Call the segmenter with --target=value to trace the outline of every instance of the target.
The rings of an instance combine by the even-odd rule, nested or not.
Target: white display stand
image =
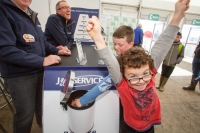
[[[63,94],[64,90],[68,90],[65,83],[70,79],[66,76],[69,70],[75,71],[75,83],[72,91],[81,90],[86,90],[90,91],[93,87],[101,81],[108,75],[107,67],[97,66],[63,66],[59,66],[45,67],[44,80],[43,106],[43,133],[71,133],[69,128],[68,117],[68,111],[66,111],[60,103],[63,98]],[[119,99],[118,95],[117,90],[113,87],[97,97],[94,105],[95,109],[94,114],[94,126],[90,133],[119,133]],[[85,117],[80,117],[81,121]],[[66,60],[69,65],[71,63],[69,62]],[[89,56],[88,59],[92,59]],[[90,62],[90,60],[87,61]]]
[[[96,99],[95,105],[94,126],[91,132],[89,133],[118,133],[119,131],[118,126],[119,128],[119,98],[116,90],[110,90],[112,91],[108,91],[101,95]],[[43,113],[44,111],[43,119],[44,123],[43,128],[43,133],[71,133],[68,127],[68,117],[67,113],[69,113],[59,104],[60,102],[60,93],[62,92],[56,91],[44,91],[44,108]]]
[[[85,65],[87,61],[86,53],[83,53],[82,45],[80,41],[81,40],[76,40],[76,46],[78,54],[77,61],[80,65]]]

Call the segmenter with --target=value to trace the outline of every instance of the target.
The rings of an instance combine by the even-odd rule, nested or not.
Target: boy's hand
[[[185,11],[189,9],[189,6],[190,0],[178,0],[175,5],[175,8],[174,15],[170,23],[172,25],[178,26],[181,20],[185,15]]]
[[[93,17],[89,19],[87,24],[86,29],[91,37],[94,41],[96,45],[97,48],[100,49],[104,48],[106,45],[102,35],[101,34],[101,28],[99,19],[95,16],[91,16]]]
[[[181,18],[185,16],[185,11],[189,9],[189,6],[190,0],[178,0],[175,5],[175,9],[174,16],[180,16]]]
[[[86,28],[90,36],[94,39],[98,38],[95,36],[101,36],[101,28],[99,20],[96,16],[91,16],[93,17],[89,19],[87,24]]]
[[[81,102],[80,104],[80,99],[76,99],[71,102],[71,106],[76,107],[82,107]]]

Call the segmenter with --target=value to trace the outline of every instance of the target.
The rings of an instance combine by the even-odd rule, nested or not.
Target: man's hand
[[[59,56],[55,55],[50,55],[44,58],[43,66],[48,66],[53,64],[57,64],[60,63],[61,59]]]
[[[71,55],[71,51],[68,49],[69,50],[63,49],[62,49],[58,51],[58,55]]]
[[[95,16],[91,16],[93,17],[89,19],[87,24],[86,29],[91,37],[94,41],[96,45],[97,48],[100,49],[104,48],[106,45],[102,35],[101,34],[101,28],[99,19]]]
[[[60,45],[56,47],[59,49],[58,54],[59,55],[71,55],[71,51],[69,50],[67,46],[64,46]]]
[[[190,0],[178,0],[175,5],[175,8],[174,15],[170,23],[172,25],[178,26],[181,20],[185,15],[185,11],[189,9],[189,6]]]
[[[70,51],[68,47],[66,46],[65,46],[60,45],[55,48],[59,48],[57,49],[62,50]]]

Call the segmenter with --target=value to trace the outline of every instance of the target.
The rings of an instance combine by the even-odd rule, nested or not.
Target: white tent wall
[[[94,9],[98,8],[99,10],[100,6],[100,2],[101,1],[97,2],[99,0],[66,0],[67,2],[70,6],[71,7],[78,7],[90,9]],[[56,13],[55,8],[56,3],[60,0],[48,0],[51,2],[50,5],[51,14],[55,14]],[[87,3],[89,4],[86,4]]]
[[[38,13],[38,17],[41,24],[43,30],[45,29],[45,25],[49,15],[51,14],[55,14],[56,13],[55,8],[56,3],[60,0],[33,0],[31,5],[30,8],[34,11]],[[86,0],[88,1],[84,0],[83,1],[77,0],[66,0],[71,7],[79,7],[91,9],[100,9],[100,0]],[[87,3],[89,4],[86,4]]]
[[[149,19],[149,15],[150,13],[159,15],[159,20],[157,20],[163,22],[167,25],[170,21],[173,16],[173,13],[176,0],[101,0],[101,12],[100,10],[101,15],[112,16],[129,17],[134,18],[140,19],[147,20]],[[179,26],[181,29],[183,25],[186,24],[186,20],[190,19],[190,23],[193,19],[199,19],[200,15],[200,8],[199,10],[200,5],[200,1],[198,0],[192,0],[190,4],[190,9],[186,12],[186,16],[183,20],[182,18],[180,25]],[[125,12],[122,10],[126,10]],[[134,27],[133,27],[131,28],[136,28]],[[187,23],[188,25],[188,20]]]
[[[142,0],[142,7],[155,9],[159,10],[174,11],[174,7],[176,0]],[[200,1],[196,0],[191,0],[190,7],[190,9],[186,12],[194,14],[200,14],[200,12],[198,11],[200,11],[199,7],[200,5]]]
[[[50,13],[49,10],[49,4],[48,0],[33,0],[31,5],[30,8],[34,11],[38,13],[38,17],[41,24],[41,26],[43,30],[45,29],[45,25],[48,17]]]
[[[141,6],[140,12],[138,18],[143,19],[149,19],[147,18],[149,14],[150,13],[159,14],[160,16],[160,20],[158,21],[164,21],[167,23],[170,21],[173,15],[174,7],[176,0],[101,0],[102,3],[102,7],[106,7],[104,6],[107,5],[106,9],[112,9],[113,6],[118,7],[118,11],[119,11],[121,6],[123,6],[124,10],[126,8],[135,8],[131,11],[137,11]],[[200,8],[199,10],[200,5],[200,1],[198,0],[192,0],[190,4],[190,9],[185,13],[188,14],[192,14],[194,18],[192,19],[197,19],[200,15]],[[122,16],[122,13],[120,12],[114,12],[114,9],[112,15],[121,14],[118,16]],[[105,14],[105,11],[101,11],[101,14],[105,15],[107,12]],[[180,28],[182,24],[183,26],[183,19],[181,23],[180,24]],[[130,14],[131,17],[131,13],[126,12],[128,13],[126,14]],[[132,14],[133,16],[132,17],[136,15]],[[102,10],[106,10],[104,9],[102,8]],[[137,8],[137,10],[134,9]],[[140,3],[141,1],[141,5]],[[124,15],[123,17],[125,17]],[[116,8],[115,9],[116,11]]]
[[[101,0],[102,4],[103,3],[115,4],[122,5],[134,6],[138,6],[140,2],[140,0]]]
[[[55,13],[55,5],[58,0],[33,0],[31,6],[30,6],[34,11],[38,12],[38,17],[41,23],[42,29],[44,30],[47,19],[49,15]],[[174,9],[174,4],[176,0],[142,0],[141,7],[141,11],[142,13],[142,9],[151,9],[165,11],[173,11]],[[133,15],[135,15],[136,8],[139,8],[140,2],[140,0],[102,0],[100,1],[102,4],[115,5],[119,10],[119,8],[123,8],[123,11],[124,9],[126,13],[121,13],[120,11],[120,15],[126,16],[126,14],[130,14],[128,15],[131,16],[131,7],[133,7]],[[193,15],[194,19],[197,19],[200,14],[200,1],[198,0],[191,0],[190,7],[190,8],[187,12],[187,14],[189,14]],[[83,2],[85,3],[85,1],[75,0],[77,1],[71,0],[67,0],[67,2],[71,5],[69,6],[74,6],[76,7],[84,5]],[[98,4],[100,5],[99,3],[92,0],[87,0],[90,4],[87,5],[93,7],[94,6]],[[100,11],[100,14],[104,14],[102,10],[103,10],[102,7],[99,7]],[[107,6],[107,9],[111,7]],[[171,15],[170,13],[170,17],[171,19]]]
[[[137,6],[139,5],[140,1],[142,1],[142,7],[152,8],[156,9],[167,10],[174,10],[174,2],[175,4],[176,0],[101,0],[102,3],[106,3],[122,5]],[[191,8],[188,11],[188,12],[196,14],[200,14],[198,7],[200,7],[200,1],[198,0],[191,0],[190,4]]]

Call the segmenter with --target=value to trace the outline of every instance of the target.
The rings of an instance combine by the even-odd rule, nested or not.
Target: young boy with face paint
[[[101,34],[101,29],[99,20],[94,16],[88,21],[87,30],[90,35],[94,41],[96,45],[98,54],[102,58],[106,65],[110,74],[110,76],[119,93],[122,103],[124,110],[124,121],[121,121],[120,126],[120,133],[131,133],[135,132],[154,133],[154,128],[153,126],[161,123],[161,114],[160,103],[155,87],[155,80],[156,70],[160,65],[171,46],[179,29],[178,26],[185,12],[189,7],[189,0],[179,0],[175,5],[175,10],[173,18],[168,26],[163,32],[153,47],[151,52],[151,56],[145,51],[142,48],[138,47],[131,48],[123,53],[118,57],[118,62],[109,48],[106,44]],[[100,83],[105,84],[112,84],[110,78],[106,78]],[[76,104],[78,107],[86,103],[82,104],[81,100],[77,99]],[[94,95],[90,95],[93,100],[98,96],[95,93]],[[87,93],[91,93],[98,89],[97,87]]]

